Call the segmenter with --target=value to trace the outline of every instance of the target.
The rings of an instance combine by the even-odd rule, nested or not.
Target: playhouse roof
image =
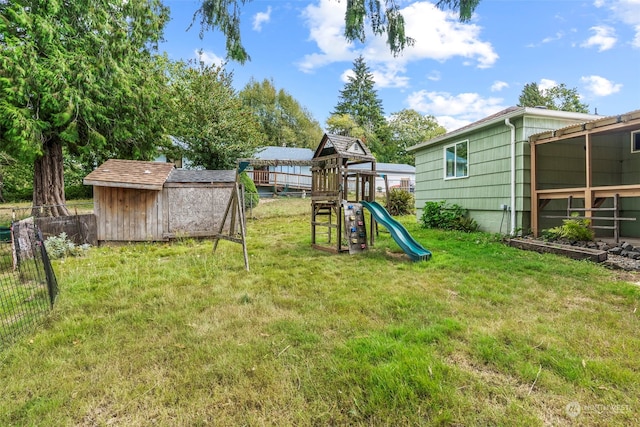
[[[155,190],[161,190],[170,173],[174,168],[173,163],[109,159],[85,177],[83,183],[86,185]]]
[[[346,158],[350,160],[365,161],[375,162],[376,160],[369,149],[360,139],[346,136],[329,134],[325,134],[322,139],[314,154],[314,159],[326,157],[335,157]]]

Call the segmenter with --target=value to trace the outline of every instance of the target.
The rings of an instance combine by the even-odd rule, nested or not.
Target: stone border
[[[586,259],[598,263],[606,261],[608,257],[607,252],[603,250],[573,246],[550,242],[545,242],[536,240],[512,238],[508,240],[509,246],[515,247],[521,249],[535,251],[541,253],[552,253],[578,260],[584,260]]]

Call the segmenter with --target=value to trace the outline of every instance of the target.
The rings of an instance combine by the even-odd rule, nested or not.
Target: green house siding
[[[510,197],[510,140],[511,136],[510,129],[504,125],[498,125],[464,137],[442,143],[416,152],[416,205],[419,217],[425,202],[445,200],[449,203],[455,203],[469,210],[469,214],[477,221],[483,231],[508,233],[509,213],[500,209],[501,205],[509,206],[511,202]],[[464,178],[444,179],[444,146],[468,139],[469,143],[468,166],[469,176]],[[521,173],[516,176],[517,185],[516,198],[518,211],[522,209],[523,205],[524,184],[529,185],[529,179]],[[530,162],[526,158],[520,141],[517,153],[517,162],[521,171],[524,165],[529,166]],[[526,156],[530,156],[527,147]],[[527,194],[531,191],[526,189]]]
[[[446,136],[431,145],[427,145],[416,150],[416,208],[418,219],[422,214],[422,209],[426,202],[444,200],[452,204],[457,204],[468,210],[470,216],[476,220],[483,232],[508,233],[511,227],[511,212],[500,209],[503,205],[511,207],[511,129],[502,121],[494,122],[483,127],[477,125],[467,133],[460,132],[447,138]],[[516,229],[526,233],[530,230],[531,193],[531,167],[529,137],[534,134],[563,127],[580,121],[566,118],[538,117],[524,114],[520,116],[510,118],[510,123],[515,126],[516,156],[515,191]],[[564,150],[575,150],[575,159],[568,164],[566,160],[558,161],[558,153],[551,150],[547,154],[542,168],[548,177],[548,182],[565,182],[569,179],[578,183],[580,177],[584,177],[585,160],[580,160],[581,153],[573,147],[564,147]],[[448,179],[444,179],[444,146],[468,140],[468,177]],[[558,175],[562,175],[562,179],[558,179]]]

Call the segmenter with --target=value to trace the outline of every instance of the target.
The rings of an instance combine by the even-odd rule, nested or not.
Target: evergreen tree
[[[382,101],[378,97],[374,85],[373,75],[370,72],[362,56],[360,56],[353,62],[353,70],[354,74],[348,77],[348,81],[340,92],[338,103],[331,115],[342,115],[346,114],[350,115],[358,126],[362,128],[368,133],[374,133],[378,127],[385,123],[382,105]]]
[[[162,124],[164,76],[153,53],[168,17],[168,11],[159,0],[13,0],[0,3],[0,90],[3,95],[0,101],[0,149],[19,160],[34,162],[33,206],[46,206],[42,213],[53,216],[66,215],[63,168],[63,147],[76,156],[115,156],[134,159],[149,158],[164,134]]]
[[[525,85],[519,97],[518,106],[521,107],[530,107],[547,106],[548,101],[542,93],[536,82],[525,84]]]
[[[414,40],[405,34],[405,23],[396,0],[370,0],[366,2],[362,0],[349,0],[345,15],[345,40],[365,42],[365,27],[369,26],[375,36],[386,34],[387,38],[386,42],[391,52],[396,55],[403,51],[405,47],[413,45]],[[241,63],[250,60],[249,54],[242,44],[240,27],[242,10],[241,6],[252,0],[202,0],[201,5],[194,15],[194,20],[199,19],[201,30],[201,36],[207,29],[220,30],[226,38],[226,47],[228,57]],[[459,21],[464,22],[469,21],[480,0],[438,0],[436,5],[441,8],[448,8],[459,12]]]
[[[564,83],[552,87],[544,90],[540,89],[536,83],[530,83],[525,85],[519,99],[518,106],[523,107],[545,107],[552,110],[585,113],[589,113],[588,104],[581,102],[576,88],[568,89]]]
[[[319,123],[315,120],[310,112],[302,106],[288,93],[283,89],[277,90],[271,80],[265,79],[260,83],[252,79],[239,94],[240,98],[245,106],[249,107],[255,114],[267,139],[267,144],[274,146],[302,147],[315,148],[324,134]]]

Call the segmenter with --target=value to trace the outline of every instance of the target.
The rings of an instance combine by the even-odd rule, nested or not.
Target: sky
[[[536,82],[542,89],[563,83],[570,89],[576,88],[583,103],[589,104],[589,112],[605,116],[616,115],[640,109],[640,0],[481,0],[470,22],[460,24],[455,13],[436,8],[432,2],[397,0],[406,22],[406,34],[416,42],[394,58],[383,39],[368,33],[364,43],[349,43],[343,37],[346,0],[254,0],[242,6],[241,27],[242,41],[252,59],[243,65],[232,61],[226,62],[225,68],[233,74],[233,85],[239,91],[251,80],[272,80],[275,87],[289,93],[324,127],[352,70],[354,59],[362,55],[374,78],[376,90],[386,116],[408,108],[433,117],[449,132],[516,104],[525,84]],[[200,37],[200,28],[197,22],[188,30],[200,2],[196,0],[164,0],[172,14],[159,49],[175,60],[199,59],[207,63],[225,63],[225,38],[220,32],[209,30]]]

